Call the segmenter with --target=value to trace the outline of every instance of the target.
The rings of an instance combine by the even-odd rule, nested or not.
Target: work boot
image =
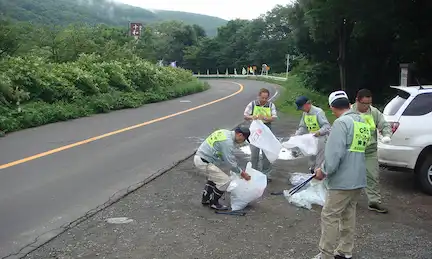
[[[219,199],[221,198],[224,192],[218,190],[215,186],[211,195],[210,202],[210,208],[217,210],[228,210],[228,207],[219,203]]]
[[[209,205],[210,203],[211,196],[215,187],[215,183],[211,181],[207,181],[207,182],[204,188],[202,195],[202,202],[201,200],[202,205]]]
[[[368,209],[372,211],[375,211],[379,213],[384,213],[382,214],[388,213],[388,210],[380,205],[379,203],[369,203]]]

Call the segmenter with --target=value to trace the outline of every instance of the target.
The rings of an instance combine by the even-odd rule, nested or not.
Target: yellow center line
[[[230,82],[239,86],[239,90],[227,96],[193,107],[189,109],[178,112],[165,116],[148,121],[117,130],[83,140],[44,152],[27,157],[14,161],[1,165],[0,164],[0,169],[4,169],[33,160],[56,153],[78,146],[85,144],[104,138],[121,133],[145,126],[150,124],[168,119],[176,116],[196,110],[210,105],[224,100],[236,95],[243,91],[244,87],[242,84],[234,82]]]

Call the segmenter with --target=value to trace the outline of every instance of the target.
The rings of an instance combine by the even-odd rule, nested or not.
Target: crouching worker
[[[233,151],[237,144],[242,144],[250,135],[249,129],[244,127],[239,127],[232,131],[223,129],[213,132],[199,147],[194,157],[194,164],[207,178],[207,182],[203,191],[202,198],[202,204],[211,206],[209,207],[216,210],[228,210],[228,207],[219,203],[219,200],[227,188],[230,182],[230,177],[219,168],[218,165],[224,162],[230,165],[232,171],[238,174],[246,180],[250,180],[250,176],[238,166],[236,157],[234,155]]]

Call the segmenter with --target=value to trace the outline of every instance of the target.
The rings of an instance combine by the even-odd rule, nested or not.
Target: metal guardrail
[[[195,74],[192,76],[199,78],[265,78],[274,80],[279,81],[285,81],[288,79],[284,77],[280,77],[261,75],[247,75],[223,74],[208,74],[210,75],[204,74]]]

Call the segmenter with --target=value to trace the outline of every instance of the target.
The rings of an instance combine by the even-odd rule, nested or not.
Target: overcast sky
[[[255,0],[219,0],[215,1],[211,0],[116,0],[131,5],[152,9],[169,10],[190,12],[204,14],[223,18],[229,20],[237,18],[248,19],[252,19],[257,17],[261,14],[264,14],[278,4],[285,5],[291,2],[291,0],[261,0],[263,1]]]

